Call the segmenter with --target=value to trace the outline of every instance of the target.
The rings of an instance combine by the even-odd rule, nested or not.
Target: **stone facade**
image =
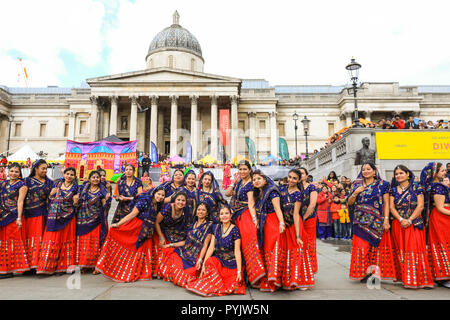
[[[0,152],[6,152],[10,126],[10,152],[14,152],[25,143],[29,143],[35,152],[43,151],[48,153],[48,159],[54,159],[65,152],[65,139],[80,141],[94,141],[112,134],[126,140],[138,139],[138,150],[148,152],[151,140],[157,145],[159,153],[186,154],[186,142],[191,142],[193,149],[193,160],[210,153],[217,158],[219,151],[219,109],[230,109],[230,144],[224,149],[228,160],[238,154],[248,155],[244,137],[249,137],[254,141],[259,158],[271,154],[278,155],[278,137],[284,138],[287,142],[291,158],[295,151],[295,133],[292,115],[296,110],[300,120],[306,115],[311,121],[308,142],[308,150],[321,149],[331,134],[352,123],[354,100],[343,86],[272,86],[265,79],[241,79],[205,73],[203,69],[204,62],[198,42],[187,30],[179,26],[179,17],[175,13],[173,25],[159,33],[150,46],[146,59],[146,69],[138,71],[88,79],[86,88],[12,88],[0,86]],[[449,119],[450,110],[450,86],[401,86],[395,82],[383,83],[363,83],[358,93],[358,102],[360,117],[375,121],[399,113],[404,117],[411,115],[427,120]],[[298,153],[305,153],[305,147],[302,123],[298,122]]]

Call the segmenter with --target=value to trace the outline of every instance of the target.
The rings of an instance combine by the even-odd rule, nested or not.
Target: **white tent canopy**
[[[12,155],[8,157],[8,161],[26,161],[28,157],[32,161],[36,160],[40,158],[32,149],[28,144],[27,144],[22,147],[16,152]]]

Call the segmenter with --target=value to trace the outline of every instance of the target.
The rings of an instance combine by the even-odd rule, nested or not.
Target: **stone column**
[[[164,114],[163,109],[158,112],[157,128],[158,132],[157,137],[157,144],[158,153],[160,154],[164,154],[165,152],[165,143],[164,124]]]
[[[178,106],[177,104],[178,100],[178,96],[174,95],[170,95],[171,105],[171,113],[170,134],[170,157],[172,157],[178,154],[177,144],[178,142],[178,136],[177,132],[178,126],[177,122],[178,118]]]
[[[98,121],[97,136],[98,138],[96,139],[102,139],[104,134],[105,122],[105,107],[103,103],[104,102],[100,103],[99,102],[99,107],[98,112],[99,110]]]
[[[190,95],[191,103],[191,138],[190,140],[192,148],[192,161],[197,160],[198,146],[198,141],[197,122],[198,102],[198,98],[200,98],[196,95],[192,95],[191,97]]]
[[[137,96],[130,96],[131,102],[130,122],[130,132],[129,130],[130,136],[130,141],[136,140],[137,138]]]
[[[103,128],[102,137],[106,137],[109,136],[109,132],[110,116],[110,111],[105,108],[107,107],[104,107],[103,110]]]
[[[74,140],[75,136],[75,124],[76,112],[72,111],[69,111],[69,121],[68,138],[70,140]]]
[[[237,156],[238,150],[237,152],[238,138],[238,96],[231,96],[231,149],[231,159],[232,159]]]
[[[218,117],[218,110],[217,101],[218,97],[214,95],[215,96],[211,96],[211,156],[216,159],[218,158],[218,131],[217,127]]]
[[[149,151],[151,154],[151,142],[153,142],[157,147],[158,143],[157,138],[158,120],[157,122],[158,114],[158,96],[156,95],[152,95],[151,97],[150,95],[151,105],[151,109],[150,130],[150,146]]]
[[[254,112],[250,112],[248,113],[249,121],[249,126],[248,131],[249,135],[249,139],[252,140],[255,145],[256,150],[256,158],[258,155],[258,145],[256,139],[256,113]],[[250,157],[250,152],[249,155]]]
[[[367,112],[366,110],[366,115],[365,119],[368,121],[371,121],[371,117],[372,111],[368,110]]]
[[[112,135],[117,135],[117,127],[118,107],[118,97],[113,95],[114,96],[110,96],[111,103],[110,120],[110,127],[109,134]]]
[[[346,119],[346,126],[351,126],[352,124],[352,112],[347,112],[345,113]]]
[[[99,99],[98,96],[91,96],[90,98],[91,102],[90,123],[90,132],[89,130],[90,137],[90,141],[95,141],[97,140],[98,122],[98,103]]]
[[[275,111],[269,113],[270,117],[271,135],[270,140],[271,138],[271,154],[276,157],[278,157],[278,139],[277,128],[276,117],[276,113]]]

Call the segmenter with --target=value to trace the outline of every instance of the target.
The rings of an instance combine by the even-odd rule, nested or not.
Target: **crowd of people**
[[[170,180],[146,189],[130,163],[125,166],[123,175],[114,187],[107,180],[103,169],[90,172],[88,180],[79,185],[75,168],[66,167],[62,178],[52,182],[46,175],[48,165],[43,159],[32,163],[31,174],[24,180],[19,164],[11,163],[7,180],[0,182],[0,276],[7,277],[17,274],[28,273],[61,275],[79,267],[84,272],[100,273],[113,281],[129,282],[159,278],[203,296],[215,296],[246,293],[246,284],[263,291],[272,292],[279,290],[307,290],[314,287],[317,269],[316,238],[352,240],[352,252],[349,278],[367,282],[372,265],[377,267],[381,278],[402,282],[406,288],[432,288],[435,281],[450,287],[449,236],[450,220],[449,165],[431,162],[423,169],[419,180],[403,165],[396,166],[391,183],[382,180],[374,163],[364,163],[356,180],[336,176],[334,172],[314,183],[306,168],[291,169],[286,178],[277,184],[261,171],[253,168],[247,160],[238,164],[238,173],[223,193],[211,170],[198,177],[193,170],[176,169]],[[109,226],[108,218],[113,198],[118,204]]]
[[[368,121],[364,124],[362,124],[365,128],[384,129],[406,129],[410,130],[439,129],[450,129],[450,119],[445,120],[443,119],[432,122],[431,120],[427,121],[423,120],[410,116],[407,120],[402,119],[400,115],[396,115],[392,118],[381,119],[377,122]],[[330,138],[324,146],[320,148],[320,150],[315,149],[312,154],[315,154],[330,146],[341,139],[346,130],[341,131],[343,132],[336,133],[332,136]]]

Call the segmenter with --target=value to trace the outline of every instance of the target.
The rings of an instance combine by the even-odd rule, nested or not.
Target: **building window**
[[[278,132],[279,136],[285,136],[285,123],[278,123]]]
[[[16,123],[15,126],[15,135],[16,137],[20,137],[21,135],[21,123]]]
[[[68,135],[69,128],[69,124],[67,123],[65,123],[64,126],[64,137],[67,137]]]
[[[80,128],[79,133],[82,134],[86,134],[86,120],[81,120],[80,123]]]
[[[240,130],[245,131],[245,121],[243,120],[239,120],[238,125],[239,129],[242,129]]]
[[[173,55],[169,55],[168,60],[168,64],[169,68],[174,68],[174,59]]]
[[[260,120],[259,123],[259,128],[261,133],[265,133],[266,131],[266,120]]]
[[[191,71],[195,71],[196,67],[195,59],[192,58],[191,61]]]
[[[40,137],[44,137],[46,133],[46,124],[44,123],[40,123]]]
[[[334,135],[335,131],[335,124],[333,123],[328,123],[328,136],[330,136]]]
[[[126,116],[122,116],[121,119],[121,130],[125,130],[124,131],[128,130],[128,117]]]

